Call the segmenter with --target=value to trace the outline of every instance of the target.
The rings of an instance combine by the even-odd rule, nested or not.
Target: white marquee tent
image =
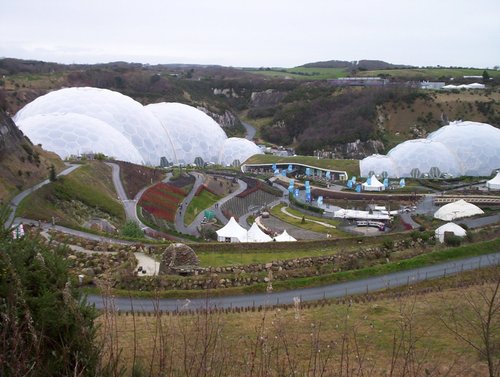
[[[296,241],[296,239],[290,235],[288,234],[286,230],[284,230],[282,234],[281,234],[276,237],[275,236],[275,241],[280,242],[287,242]]]
[[[347,219],[368,220],[384,220],[386,221],[391,219],[391,218],[387,211],[383,212],[375,211],[372,213],[368,212],[370,211],[354,210],[345,209],[341,209],[334,212],[334,217],[339,218]]]
[[[434,217],[446,221],[451,221],[460,218],[473,216],[479,214],[485,214],[480,208],[473,204],[469,203],[462,199],[451,203],[447,204],[438,209],[434,214]]]
[[[371,178],[364,183],[362,185],[364,191],[381,191],[385,190],[385,188],[384,184],[379,181],[374,174],[373,176],[372,174]]]
[[[500,190],[500,171],[499,171],[494,178],[486,182],[486,187],[491,190]]]
[[[216,231],[217,235],[218,242],[232,242],[230,243],[239,242],[247,242],[247,230],[240,226],[232,216],[228,223],[222,228]]]
[[[442,244],[444,241],[445,237],[445,233],[449,232],[454,234],[456,236],[462,237],[466,236],[466,232],[463,228],[456,224],[451,222],[450,222],[443,225],[435,230],[435,236]]]
[[[248,229],[247,236],[247,242],[268,242],[272,241],[272,238],[261,230],[259,226],[258,226],[256,222],[254,222],[249,230]]]

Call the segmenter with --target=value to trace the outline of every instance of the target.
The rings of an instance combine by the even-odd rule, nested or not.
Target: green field
[[[187,225],[191,224],[198,215],[200,213],[204,210],[210,207],[217,202],[220,198],[214,194],[204,189],[198,196],[194,196],[193,200],[190,203],[186,211],[184,219],[185,224]]]
[[[429,79],[437,80],[437,79],[445,77],[461,78],[464,76],[482,76],[484,69],[460,68],[411,68],[407,69],[392,69],[380,70],[362,71],[357,73],[356,76],[373,77],[380,75],[388,75],[392,77],[410,78]],[[491,78],[500,78],[500,71],[494,70],[486,70]]]
[[[292,78],[300,80],[321,80],[332,79],[347,76],[348,72],[342,68],[315,68],[297,67],[292,68],[278,68],[262,69],[248,70],[247,72],[266,76],[271,77]]]
[[[359,176],[359,160],[341,160],[321,159],[311,156],[282,157],[271,155],[254,155],[248,159],[245,163],[249,164],[268,163],[290,163],[288,164],[299,163],[306,164],[315,167],[340,171],[346,171],[350,177],[353,176]]]

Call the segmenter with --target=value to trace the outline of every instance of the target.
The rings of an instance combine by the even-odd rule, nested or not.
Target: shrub
[[[446,235],[445,238],[445,243],[447,246],[454,247],[460,246],[461,242],[462,242],[462,238],[458,236],[454,235]]]
[[[387,239],[383,241],[383,247],[389,250],[392,250],[394,247],[394,241],[391,239]]]
[[[122,235],[133,238],[142,238],[144,237],[144,233],[136,222],[130,220],[125,223],[121,230]]]

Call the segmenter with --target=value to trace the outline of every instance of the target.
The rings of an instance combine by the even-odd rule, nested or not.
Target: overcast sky
[[[262,67],[274,66],[291,67],[314,61],[376,59],[396,63],[424,66],[428,65],[490,67],[500,65],[500,1],[492,0],[243,0],[0,0],[0,57],[11,57],[70,63],[90,63],[116,61],[151,63],[191,63]]]

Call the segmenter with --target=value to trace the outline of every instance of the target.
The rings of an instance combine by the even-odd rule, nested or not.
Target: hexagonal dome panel
[[[205,113],[191,106],[179,103],[166,103],[164,102],[145,106],[160,122],[166,131],[170,138],[172,147],[176,158],[179,163],[188,164],[193,164],[196,158],[200,158],[205,162],[217,162],[219,152],[227,136],[218,123]]]
[[[413,169],[418,169],[421,174],[428,174],[432,168],[438,166],[441,172],[450,174],[454,176],[461,175],[461,166],[459,161],[453,152],[440,142],[426,139],[416,139],[404,142],[398,145],[389,151],[387,156],[397,163],[400,176],[405,177],[411,177]]]
[[[144,160],[133,144],[119,132],[108,124],[95,118],[73,113],[51,113],[53,114],[36,115],[17,122],[18,127],[36,144],[41,144],[44,149],[55,152],[63,159],[72,156],[76,156],[86,153],[101,153],[114,158],[139,164],[143,164]]]
[[[500,168],[500,129],[494,127],[488,124],[468,121],[457,121],[443,127],[432,133],[428,137],[429,140],[437,141],[447,146],[460,159],[463,169],[462,174],[472,176],[487,176],[491,175],[493,170]]]
[[[239,166],[244,162],[250,157],[256,154],[264,154],[261,150],[256,144],[249,140],[241,138],[232,137],[225,140],[223,147],[220,152],[219,158],[218,160],[219,164],[226,166]]]
[[[169,161],[173,160],[172,148],[168,141],[168,137],[156,118],[139,103],[131,98],[111,90],[85,87],[62,89],[49,93],[34,100],[18,112],[14,118],[15,123],[19,123],[32,116],[53,113],[75,113],[98,119],[114,128],[133,144],[140,153],[145,163],[153,165],[158,165],[162,156],[166,156]]]

